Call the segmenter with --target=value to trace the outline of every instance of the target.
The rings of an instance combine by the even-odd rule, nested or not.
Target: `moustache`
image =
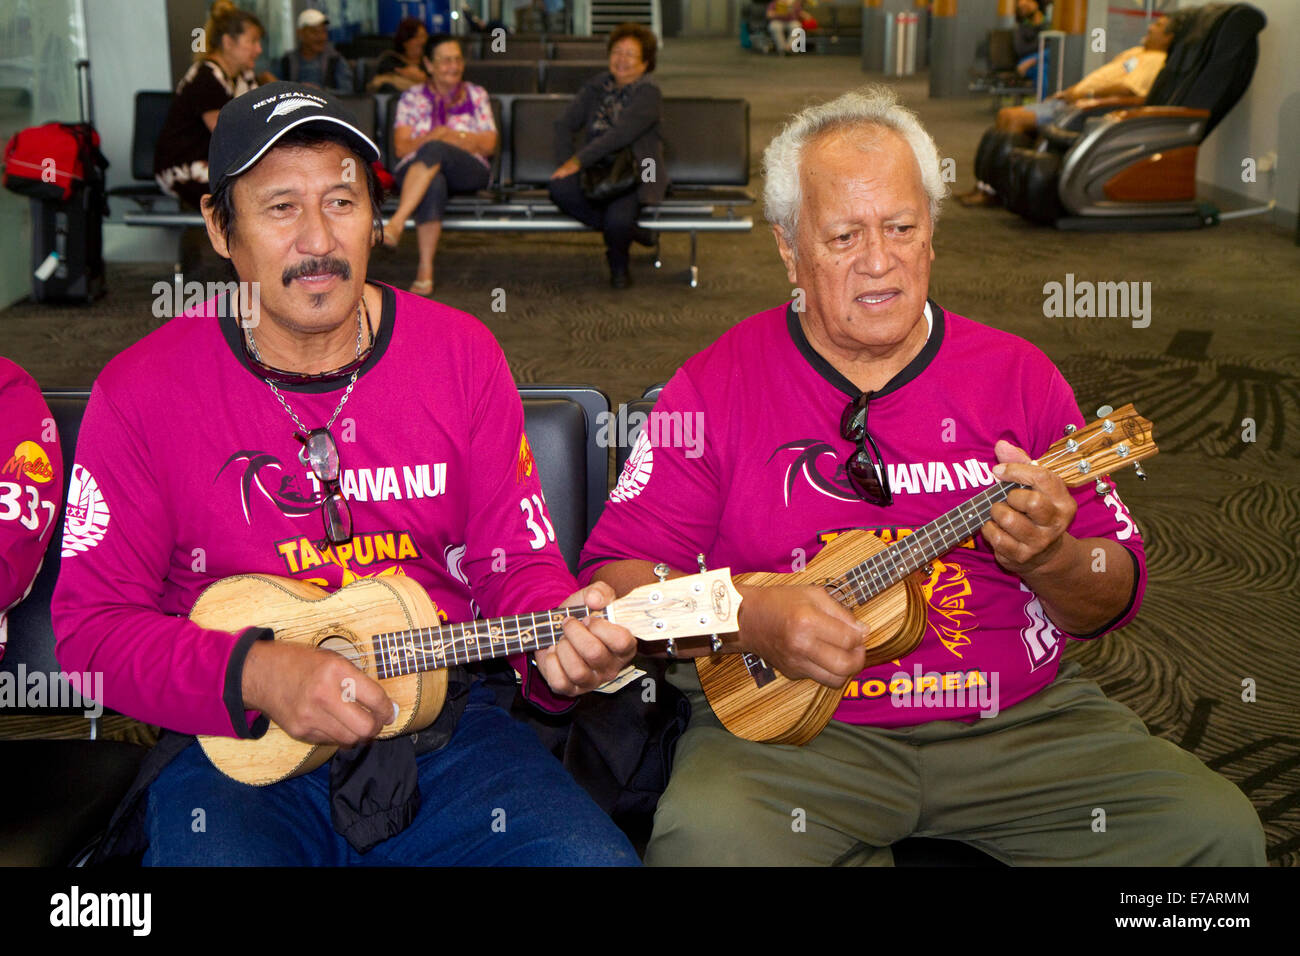
[[[346,260],[334,257],[307,259],[293,266],[287,267],[282,274],[283,285],[287,288],[294,279],[308,275],[317,275],[336,274],[345,280],[350,279],[351,275],[351,269],[349,264]]]

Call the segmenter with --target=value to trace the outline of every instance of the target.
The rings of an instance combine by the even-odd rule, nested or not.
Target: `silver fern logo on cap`
[[[324,104],[304,97],[294,97],[296,98],[287,99],[277,104],[272,113],[267,117],[267,124],[277,116],[286,115],[299,109],[305,107],[314,107],[319,108]]]

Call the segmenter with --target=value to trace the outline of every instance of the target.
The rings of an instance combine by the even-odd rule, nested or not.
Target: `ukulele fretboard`
[[[853,568],[844,575],[857,601],[865,601],[883,592],[935,558],[950,551],[978,531],[989,517],[993,504],[1005,500],[1009,492],[1021,486],[1010,482],[999,482]]]
[[[606,617],[605,612],[593,612],[585,606],[574,606],[541,613],[520,615],[378,634],[372,638],[372,650],[377,666],[377,678],[383,679],[489,659],[527,653],[554,645],[563,637],[563,621],[570,616],[581,620]]]

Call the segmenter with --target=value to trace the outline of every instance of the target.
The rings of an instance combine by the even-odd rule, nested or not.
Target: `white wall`
[[[1259,204],[1275,198],[1279,202],[1273,218],[1278,225],[1294,230],[1300,198],[1300,59],[1295,52],[1300,35],[1300,4],[1293,0],[1250,0],[1268,19],[1268,24],[1259,36],[1259,60],[1249,89],[1220,125],[1210,135],[1199,151],[1197,179],[1242,197],[1243,203]],[[1257,172],[1254,184],[1242,182],[1242,163],[1247,157],[1260,161],[1269,152],[1277,153],[1277,172]],[[1183,7],[1196,5],[1183,2]]]
[[[107,174],[109,188],[134,183],[131,170],[131,148],[134,119],[134,97],[137,90],[165,90],[173,88],[166,4],[164,0],[86,0],[85,7],[96,122],[102,141],[101,148],[111,164]],[[175,257],[175,234],[165,230],[128,227],[120,223],[122,214],[136,207],[127,199],[110,199],[111,214],[104,227],[104,256],[110,261],[172,261]]]

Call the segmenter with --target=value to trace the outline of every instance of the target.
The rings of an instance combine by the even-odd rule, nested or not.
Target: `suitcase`
[[[106,292],[102,239],[103,216],[108,212],[103,157],[95,157],[85,163],[84,182],[77,187],[66,202],[31,198],[32,240],[32,299],[39,303],[66,301],[90,303]],[[91,97],[88,60],[81,60],[77,64],[82,115],[81,122],[93,128],[93,101]]]

